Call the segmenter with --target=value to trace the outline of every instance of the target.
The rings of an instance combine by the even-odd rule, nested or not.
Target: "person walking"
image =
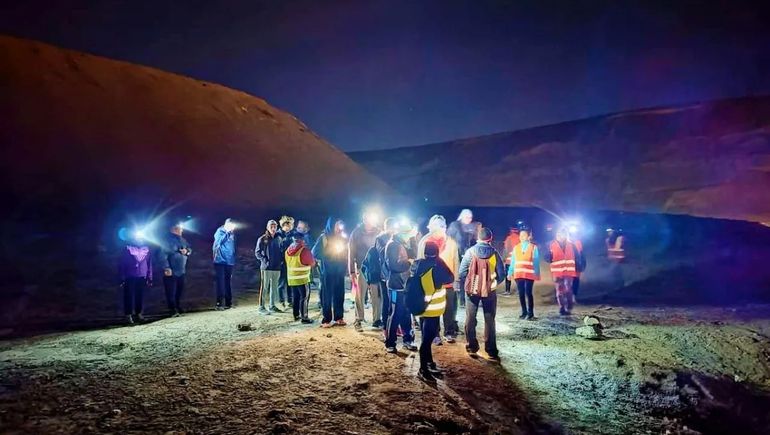
[[[473,221],[473,212],[468,209],[463,209],[460,213],[456,221],[452,222],[447,230],[449,237],[455,240],[458,245],[458,257],[462,259],[466,251],[476,244],[478,233],[481,223]],[[465,293],[460,286],[456,282],[455,288],[461,309],[465,307],[466,297]]]
[[[577,264],[577,276],[573,278],[572,289],[573,298],[572,299],[573,305],[577,302],[577,298],[579,293],[581,280],[581,274],[585,271],[586,263],[586,259],[582,242],[579,238],[579,228],[569,228],[569,236],[568,241],[574,245],[578,253]]]
[[[514,247],[519,243],[519,233],[520,229],[517,225],[516,227],[511,227],[509,233],[504,241],[503,252],[503,257],[505,261],[506,271],[510,270],[511,264],[511,260]],[[512,281],[506,272],[505,287],[504,295],[507,296],[511,295]]]
[[[572,285],[574,279],[578,274],[578,263],[580,256],[575,245],[568,241],[568,229],[562,228],[557,231],[556,238],[550,243],[548,251],[545,254],[545,261],[551,264],[550,269],[554,283],[556,294],[556,298],[560,308],[560,315],[570,315],[573,305]]]
[[[213,261],[215,269],[216,291],[217,300],[216,305],[217,310],[231,309],[232,305],[232,290],[231,283],[233,270],[236,260],[236,238],[234,232],[237,226],[232,219],[228,218],[215,232],[213,246]]]
[[[347,257],[346,253],[347,241],[344,235],[344,222],[340,219],[329,217],[324,232],[318,239],[312,249],[312,253],[316,260],[322,263],[322,289],[320,293],[321,297],[323,317],[321,327],[326,328],[334,326],[346,326],[344,314],[345,276],[346,275]]]
[[[419,350],[420,360],[420,368],[418,374],[420,378],[428,382],[435,382],[436,377],[443,377],[443,371],[438,367],[433,358],[431,346],[439,336],[440,320],[445,311],[447,303],[447,284],[453,284],[455,280],[454,275],[448,266],[440,256],[440,246],[432,241],[426,241],[422,246],[422,258],[415,261],[411,268],[411,279],[419,279],[423,290],[426,307],[424,312],[419,315],[422,338]]]
[[[417,258],[421,259],[426,257],[425,250],[427,243],[435,243],[439,250],[439,257],[449,269],[453,276],[458,276],[460,261],[458,254],[458,249],[456,241],[447,235],[447,227],[445,218],[440,215],[435,215],[430,218],[427,227],[429,231],[418,243]],[[444,288],[446,292],[446,308],[443,315],[444,329],[444,339],[449,343],[455,343],[459,327],[457,320],[457,297],[455,293],[454,282],[445,284]],[[435,344],[440,345],[441,341],[440,334],[437,335]]]
[[[268,316],[274,312],[279,313],[283,311],[277,307],[279,292],[279,286],[281,270],[284,263],[281,247],[281,240],[277,233],[278,227],[278,223],[274,220],[269,220],[266,225],[266,232],[258,238],[255,250],[255,256],[260,261],[261,281],[261,285],[259,301],[260,305],[259,312]]]
[[[372,212],[366,212],[363,217],[363,222],[356,227],[351,233],[348,244],[348,272],[352,283],[357,283],[357,291],[354,296],[356,316],[354,326],[357,332],[363,331],[362,322],[365,322],[365,303],[366,295],[370,294],[372,306],[372,316],[373,322],[380,318],[381,302],[379,291],[379,280],[372,282],[362,273],[362,266],[370,249],[374,247],[376,239],[380,231],[379,224],[376,214]]]
[[[411,314],[407,308],[404,291],[406,282],[409,277],[411,267],[413,260],[408,255],[408,249],[413,229],[409,222],[401,221],[397,233],[393,235],[385,248],[385,272],[391,308],[386,328],[387,332],[385,344],[387,353],[397,353],[396,344],[399,326],[401,326],[403,347],[410,351],[416,351],[417,347],[413,344],[414,338],[414,332],[412,326]]]
[[[512,255],[511,266],[508,275],[516,284],[522,312],[519,319],[535,320],[534,313],[534,298],[533,294],[534,282],[540,280],[539,253],[538,247],[531,240],[530,235],[530,231],[524,227],[520,231],[520,243],[514,247]]]
[[[293,295],[292,302],[293,313],[295,321],[300,321],[305,324],[309,324],[313,322],[309,317],[308,313],[309,291],[309,285],[311,278],[311,271],[315,261],[310,249],[305,246],[303,233],[298,232],[292,233],[293,241],[291,245],[287,248],[285,256],[285,262],[287,266],[287,281],[289,288]]]
[[[176,223],[170,228],[170,232],[166,237],[162,244],[161,254],[161,264],[164,270],[164,275],[163,280],[166,299],[170,315],[174,317],[180,316],[182,312],[181,303],[181,299],[185,289],[186,266],[189,256],[193,253],[190,245],[183,236],[184,229],[182,223]]]
[[[124,302],[124,311],[127,323],[132,324],[146,320],[143,314],[143,300],[145,290],[153,285],[153,270],[149,247],[141,235],[136,235],[127,242],[119,259],[118,268]]]
[[[384,223],[384,230],[375,238],[375,249],[371,254],[369,262],[374,263],[379,263],[380,277],[380,284],[379,282],[381,305],[381,318],[377,324],[376,320],[372,327],[380,327],[387,336],[387,324],[390,314],[391,304],[386,279],[387,281],[385,266],[385,249],[388,243],[398,231],[398,219],[389,216]]]
[[[483,311],[485,351],[489,359],[499,361],[499,353],[496,343],[496,328],[495,321],[497,301],[495,288],[505,279],[505,265],[497,250],[492,246],[493,234],[489,228],[483,228],[479,231],[477,243],[465,253],[460,266],[459,277],[468,300],[466,306],[465,334],[467,342],[466,350],[470,356],[474,358],[478,357],[479,343],[476,335],[477,313],[480,305]]]

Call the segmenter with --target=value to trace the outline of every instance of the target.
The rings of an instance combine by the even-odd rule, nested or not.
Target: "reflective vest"
[[[436,290],[431,267],[431,269],[420,277],[422,288],[424,292],[424,300],[428,304],[424,312],[419,316],[424,317],[439,317],[444,314],[446,306],[446,288],[437,288]]]
[[[286,254],[285,256],[287,267],[287,281],[289,286],[300,286],[308,284],[310,282],[311,272],[311,266],[306,266],[301,263],[301,256],[302,250],[307,249],[303,247],[293,255]]]
[[[614,245],[610,245],[609,240],[607,242],[607,255],[609,260],[616,262],[621,262],[625,259],[624,240],[624,236],[618,236],[615,241]]]
[[[537,280],[534,267],[534,253],[535,245],[530,242],[524,251],[522,247],[524,244],[520,243],[514,247],[513,254],[513,259],[512,263],[514,268],[514,272],[513,279],[522,279]]]
[[[557,241],[553,241],[550,246],[550,250],[552,255],[552,260],[550,268],[553,279],[564,277],[577,277],[578,274],[576,266],[575,249],[573,244],[569,242],[565,242],[565,246],[563,250]]]

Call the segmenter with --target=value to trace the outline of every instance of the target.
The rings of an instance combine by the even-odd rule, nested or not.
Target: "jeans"
[[[412,343],[414,339],[414,334],[412,326],[411,315],[407,308],[405,298],[405,292],[401,290],[388,289],[391,302],[391,311],[387,325],[387,337],[385,343],[386,347],[395,347],[397,339],[397,332],[399,325],[403,331],[402,343]]]
[[[271,309],[276,306],[278,299],[279,289],[280,271],[276,270],[262,270],[262,278],[260,296],[260,307],[262,308]]]
[[[185,289],[185,274],[177,276],[164,276],[163,280],[166,299],[168,308],[170,311],[181,312],[180,301]]]
[[[572,289],[573,279],[572,277],[562,277],[554,279],[557,300],[562,312],[571,312],[573,305]]]
[[[287,267],[285,263],[281,267],[279,279],[278,284],[278,296],[281,303],[291,303],[292,299],[292,294],[288,287],[288,278]]]
[[[233,270],[233,265],[219,264],[215,263],[216,284],[217,306],[222,306],[223,304],[228,307],[232,306],[232,296],[231,281]]]
[[[380,318],[381,302],[379,288],[377,283],[369,284],[364,276],[364,274],[359,271],[357,275],[358,292],[355,296],[356,321],[365,321],[365,296],[371,293],[372,311],[372,319],[375,321]]]
[[[485,350],[489,356],[494,357],[498,356],[498,350],[496,344],[496,331],[495,326],[496,304],[496,293],[491,291],[488,297],[483,298],[478,295],[467,295],[465,332],[467,342],[466,349],[471,352],[475,352],[479,350],[479,345],[476,334],[477,313],[480,304],[482,308],[484,317],[484,332]]]
[[[439,330],[439,317],[420,317],[420,326],[422,335],[421,344],[419,349],[420,361],[420,368],[423,370],[427,370],[428,364],[434,362],[432,355],[432,348],[431,348],[433,340],[438,336]]]
[[[380,281],[379,287],[381,299],[381,304],[382,308],[381,313],[381,319],[383,330],[387,330],[387,326],[390,315],[391,309],[391,303],[387,286],[385,281]]]
[[[137,315],[142,314],[143,308],[143,295],[146,288],[147,287],[146,278],[142,277],[131,277],[125,279],[123,287],[124,305],[124,311],[125,315]]]
[[[505,282],[505,292],[510,294],[511,290],[512,283],[510,278],[506,277]]]
[[[343,320],[344,314],[345,274],[341,271],[330,271],[326,267],[323,274],[322,305],[323,323],[329,323],[334,321]]]
[[[309,291],[309,284],[297,286],[290,286],[289,288],[292,293],[292,305],[294,318],[308,319],[308,305],[310,292]]]
[[[534,316],[533,308],[534,309],[533,289],[534,281],[529,279],[517,278],[515,281],[517,286],[520,304],[522,311],[522,315],[527,316]]]
[[[458,301],[455,290],[454,288],[447,288],[446,302],[447,302],[445,311],[443,315],[444,327],[444,337],[456,337],[459,331],[459,326],[457,320]]]

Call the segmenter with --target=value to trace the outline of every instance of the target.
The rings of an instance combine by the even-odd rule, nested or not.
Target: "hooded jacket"
[[[329,217],[324,232],[317,240],[312,250],[313,256],[319,261],[323,263],[323,273],[336,274],[345,274],[347,269],[347,240],[340,235],[335,234],[334,227],[338,219],[334,217]],[[340,246],[343,248],[339,251]]]
[[[281,267],[284,262],[283,256],[283,252],[281,248],[281,240],[277,232],[273,237],[269,232],[265,232],[257,241],[255,249],[255,256],[260,262],[260,269],[270,271],[280,271]]]
[[[152,262],[149,249],[146,245],[138,244],[129,244],[124,247],[123,252],[119,260],[118,272],[121,281],[125,281],[128,278],[144,278],[152,282],[153,276]]]
[[[488,259],[494,256],[496,257],[495,271],[496,277],[496,282],[502,282],[505,278],[505,274],[506,270],[504,262],[495,248],[490,243],[482,241],[478,241],[474,246],[467,250],[461,262],[459,273],[459,280],[461,284],[461,288],[463,288],[463,284],[468,274],[471,262],[474,256],[475,256],[481,259]]]
[[[365,224],[359,224],[351,233],[348,245],[348,273],[352,274],[357,272],[357,269],[360,269],[363,262],[369,249],[375,245],[375,241],[380,231],[375,227],[370,230],[367,230]]]
[[[292,256],[300,255],[300,261],[303,266],[314,266],[315,260],[310,249],[305,245],[304,240],[295,241],[295,240],[288,247],[285,254],[287,257]]]
[[[408,241],[404,241],[397,233],[386,246],[385,253],[385,272],[387,283],[387,288],[394,290],[404,290],[406,282],[410,275],[410,269],[411,265],[407,249],[408,247]]]
[[[217,230],[214,235],[213,252],[213,260],[215,264],[235,265],[236,254],[235,235],[231,232],[227,232],[222,225]]]

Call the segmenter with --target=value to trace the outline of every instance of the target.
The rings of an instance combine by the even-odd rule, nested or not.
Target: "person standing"
[[[217,298],[216,309],[219,310],[230,309],[232,306],[232,291],[231,282],[233,270],[236,260],[236,240],[234,232],[236,225],[232,219],[228,218],[223,225],[217,229],[214,236],[213,249],[213,260],[215,269]]]
[[[457,242],[458,246],[458,257],[463,258],[466,251],[476,244],[478,234],[481,224],[473,221],[473,214],[471,210],[467,209],[463,209],[459,215],[456,221],[451,223],[447,231],[449,236]],[[460,286],[456,282],[455,288],[461,309],[465,307],[466,297],[465,293]]]
[[[417,347],[413,344],[414,336],[412,325],[411,314],[407,308],[404,291],[406,282],[409,276],[413,259],[409,258],[408,251],[413,229],[409,223],[401,221],[397,232],[386,245],[384,256],[385,260],[385,271],[391,308],[387,324],[387,332],[385,344],[388,353],[396,353],[396,344],[398,333],[398,328],[401,327],[403,344],[404,348],[410,351],[416,351]]]
[[[519,243],[519,234],[520,228],[517,226],[511,228],[504,242],[503,258],[504,258],[507,272],[509,271],[511,266],[511,260],[514,247]],[[504,295],[507,296],[511,295],[511,291],[512,281],[506,272],[505,287]]]
[[[560,308],[560,315],[570,315],[573,305],[572,284],[574,278],[578,275],[577,268],[579,257],[576,247],[572,243],[568,241],[568,231],[565,227],[557,231],[556,239],[551,242],[548,250],[545,255],[545,260],[551,264],[550,268],[556,292],[556,298]]]
[[[460,261],[458,255],[458,249],[456,241],[447,235],[447,227],[445,218],[440,215],[434,215],[430,219],[427,227],[430,232],[419,241],[417,252],[417,259],[426,258],[425,250],[428,243],[434,243],[438,247],[439,253],[439,257],[449,269],[453,276],[458,276]],[[457,320],[457,298],[454,287],[454,282],[443,285],[446,292],[446,308],[443,315],[444,327],[444,338],[449,343],[455,343],[459,327]],[[441,343],[441,338],[437,333],[437,346]]]
[[[534,299],[533,292],[534,282],[540,280],[539,255],[539,251],[537,246],[531,241],[529,229],[522,228],[520,231],[520,243],[514,247],[512,255],[511,266],[508,275],[516,284],[522,312],[520,319],[534,320]]]
[[[345,280],[347,261],[346,251],[347,241],[344,235],[344,224],[342,220],[330,217],[327,222],[324,232],[316,242],[312,250],[313,256],[322,263],[322,283],[321,297],[323,317],[321,327],[326,328],[334,326],[346,326],[344,319],[344,308]]]
[[[309,317],[308,313],[309,291],[309,285],[311,278],[311,271],[315,261],[309,247],[306,247],[303,234],[299,232],[292,233],[293,241],[291,245],[287,248],[285,256],[285,262],[287,266],[287,281],[290,290],[293,294],[292,302],[293,313],[295,321],[301,320],[302,323],[309,324],[313,322]]]
[[[466,350],[470,356],[474,358],[478,356],[479,345],[476,335],[477,313],[480,305],[484,315],[484,329],[485,351],[490,360],[499,361],[499,353],[496,343],[496,328],[495,323],[497,299],[495,289],[505,278],[505,267],[504,262],[497,251],[492,245],[493,236],[492,231],[487,228],[482,228],[478,234],[478,242],[466,252],[461,262],[459,273],[461,283],[468,300],[466,306],[465,334],[467,342]]]
[[[258,238],[255,250],[255,256],[260,262],[261,277],[260,304],[259,313],[269,315],[274,312],[281,313],[282,311],[277,307],[281,269],[284,263],[281,245],[282,241],[277,232],[278,228],[278,223],[274,220],[269,220],[266,226],[266,232]]]
[[[380,284],[379,282],[381,305],[381,318],[378,324],[376,320],[372,327],[381,327],[385,335],[387,335],[387,324],[390,316],[391,304],[386,279],[387,281],[385,266],[385,249],[388,243],[398,231],[398,222],[396,218],[390,217],[384,221],[384,230],[375,238],[375,249],[370,259],[371,263],[379,262],[380,278]]]
[[[294,218],[286,215],[283,215],[279,221],[280,229],[277,234],[278,238],[280,239],[281,255],[281,266],[279,282],[279,300],[285,310],[287,302],[290,306],[292,302],[292,295],[288,288],[287,277],[287,266],[284,260],[285,253],[289,246],[293,242],[294,224]]]
[[[146,320],[143,315],[143,302],[144,292],[148,287],[152,287],[153,271],[149,248],[141,236],[137,235],[128,241],[119,259],[118,269],[124,298],[124,311],[128,324],[133,324],[137,321],[142,322]]]
[[[366,293],[370,294],[372,305],[372,314],[373,322],[380,318],[381,302],[379,295],[379,280],[372,282],[363,274],[361,269],[368,253],[369,249],[374,247],[376,238],[379,233],[377,218],[374,213],[369,212],[364,214],[362,223],[357,226],[351,233],[348,245],[348,272],[352,283],[357,283],[358,290],[355,295],[355,302],[356,316],[354,327],[358,333],[362,331],[362,322],[365,322],[365,305]]]
[[[607,256],[610,261],[618,264],[624,262],[626,257],[625,246],[625,237],[622,229],[610,229],[607,230],[608,237],[605,242],[607,249]]]
[[[411,268],[412,279],[420,279],[424,295],[424,300],[427,305],[425,310],[420,316],[421,344],[419,349],[420,361],[419,377],[428,382],[434,382],[436,377],[442,377],[443,373],[436,364],[433,358],[431,346],[439,336],[440,320],[446,309],[447,293],[447,284],[452,284],[455,280],[454,275],[448,266],[440,257],[440,246],[431,240],[422,244],[422,258],[415,261]]]
[[[581,273],[585,271],[586,263],[586,259],[582,242],[579,238],[578,229],[574,228],[570,228],[568,241],[572,243],[576,249],[578,254],[577,263],[577,276],[573,278],[572,289],[573,298],[572,299],[573,305],[577,302],[576,300],[578,296],[580,288]]]
[[[183,224],[177,223],[170,228],[170,232],[166,237],[162,246],[162,250],[161,263],[164,269],[164,275],[163,280],[167,305],[171,316],[177,317],[181,315],[182,311],[180,302],[185,288],[186,265],[188,258],[192,253],[192,249],[187,241],[183,236]]]

